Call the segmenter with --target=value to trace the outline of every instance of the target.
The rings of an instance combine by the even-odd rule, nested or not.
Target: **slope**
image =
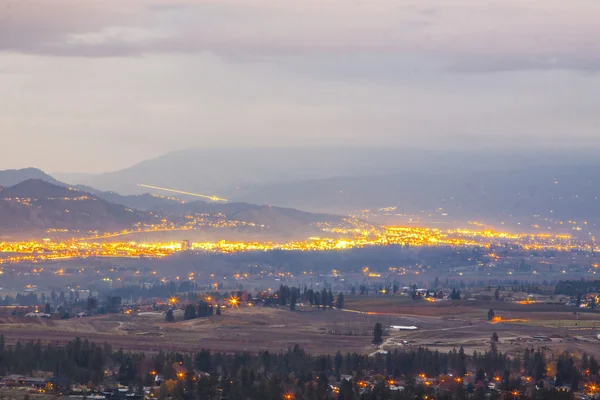
[[[45,181],[51,183],[55,185],[65,185],[62,183],[55,179],[41,170],[36,168],[25,168],[23,169],[14,169],[4,170],[0,171],[0,186],[4,187],[8,187],[16,185],[24,181],[32,179],[36,179]]]
[[[131,209],[117,204],[111,203],[85,192],[56,185],[37,179],[31,179],[10,187],[0,187],[0,228],[4,232],[14,232],[35,231],[51,229],[73,229],[82,230],[117,229],[129,227],[136,223],[151,223],[158,218],[150,214]]]
[[[153,159],[147,160],[122,170],[73,180],[68,183],[89,185],[101,190],[118,192],[124,194],[139,194],[147,190],[136,186],[140,183],[208,195],[234,196],[235,201],[247,200],[241,195],[236,195],[235,189],[266,185],[328,179],[342,176],[363,177],[399,174],[426,173],[434,174],[449,172],[460,174],[474,170],[502,171],[508,168],[527,168],[531,166],[553,166],[557,168],[572,164],[596,163],[596,156],[592,151],[567,153],[548,150],[541,152],[505,150],[476,150],[419,149],[403,147],[352,147],[345,145],[334,147],[275,147],[253,148],[195,148],[169,153]],[[274,200],[269,199],[259,201],[264,204],[280,204]]]

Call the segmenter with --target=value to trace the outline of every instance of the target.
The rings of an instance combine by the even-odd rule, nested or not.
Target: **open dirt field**
[[[445,351],[464,346],[467,352],[489,349],[491,334],[495,332],[500,336],[499,350],[513,354],[527,347],[544,347],[554,351],[568,350],[600,355],[600,342],[597,338],[600,328],[600,313],[574,313],[577,309],[561,306],[505,304],[496,302],[445,302],[439,303],[417,302],[403,298],[349,298],[344,310],[328,310],[324,311],[300,307],[295,313],[285,309],[254,307],[227,310],[223,316],[183,321],[178,313],[176,323],[166,323],[161,313],[144,313],[132,316],[110,315],[60,321],[19,317],[0,317],[0,330],[11,344],[19,340],[40,340],[44,342],[63,343],[77,336],[101,343],[106,342],[114,346],[132,350],[149,351],[167,350],[192,351],[207,348],[217,351],[279,351],[298,344],[312,353],[356,352],[371,353],[375,350],[371,344],[373,325],[380,321],[385,328],[395,325],[416,326],[416,331],[388,331],[383,349],[403,348],[405,340],[412,346],[424,346]],[[494,307],[496,315],[507,321],[493,324],[487,321],[487,310]],[[546,335],[552,340],[541,342],[532,340],[533,335]]]
[[[415,331],[390,331],[383,348],[388,350],[400,347],[405,340],[412,346],[422,346],[445,351],[463,346],[467,352],[489,350],[491,336],[495,331],[500,339],[498,349],[513,355],[527,347],[544,347],[553,352],[567,351],[600,355],[600,340],[596,337],[600,332],[600,313],[594,310],[582,309],[560,305],[536,304],[525,305],[512,303],[479,301],[443,302],[430,303],[423,301],[414,301],[405,297],[395,297],[379,298],[373,297],[364,302],[359,298],[352,298],[346,301],[346,307],[389,318],[398,314],[405,318],[426,319],[435,326],[414,323],[419,329]],[[487,322],[487,313],[490,308],[495,310],[495,315],[501,317],[501,321],[496,323]],[[547,336],[550,341],[535,341],[532,337],[538,335]]]
[[[228,310],[223,316],[170,323],[165,322],[162,314],[145,314],[137,316],[111,315],[59,321],[18,317],[5,317],[0,320],[0,330],[10,343],[19,340],[41,340],[45,342],[62,343],[77,336],[98,342],[108,342],[114,346],[135,350],[156,351],[160,349],[195,350],[206,348],[222,351],[236,351],[281,350],[297,344],[314,353],[326,353],[338,351],[362,352],[371,351],[372,330],[375,323],[380,322],[386,326],[394,324],[417,324],[424,327],[432,328],[440,324],[435,317],[404,317],[371,315],[332,310],[325,311],[310,309],[294,312],[287,310],[271,308],[252,307]],[[450,320],[447,324],[459,326]]]

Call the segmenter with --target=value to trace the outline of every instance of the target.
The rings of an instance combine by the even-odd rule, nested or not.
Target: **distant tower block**
[[[191,249],[191,244],[189,240],[184,240],[182,241],[182,245],[181,247],[183,251],[186,251]]]

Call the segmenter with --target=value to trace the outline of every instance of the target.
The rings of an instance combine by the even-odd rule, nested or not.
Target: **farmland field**
[[[463,346],[467,352],[489,349],[491,334],[495,332],[500,336],[499,349],[510,354],[520,351],[526,347],[544,346],[551,350],[575,350],[600,355],[600,342],[596,337],[600,327],[600,313],[592,312],[575,314],[572,307],[547,305],[523,305],[497,302],[471,301],[433,303],[422,301],[413,301],[405,297],[349,297],[343,310],[322,310],[301,306],[294,312],[282,308],[246,307],[226,310],[222,316],[184,321],[180,310],[176,315],[176,323],[167,323],[160,312],[135,315],[118,314],[65,320],[54,320],[20,317],[0,317],[0,329],[10,344],[20,340],[41,340],[45,342],[63,343],[77,336],[98,342],[133,350],[150,351],[167,350],[191,351],[207,348],[217,351],[280,351],[297,344],[312,353],[357,352],[372,353],[371,337],[374,324],[379,321],[386,328],[395,325],[418,327],[416,331],[401,331],[387,330],[383,348],[388,350],[399,349],[406,345],[429,347],[433,349],[447,350]],[[487,312],[491,307],[501,319],[498,323],[487,322]],[[540,343],[531,339],[535,335],[547,335],[551,341]]]

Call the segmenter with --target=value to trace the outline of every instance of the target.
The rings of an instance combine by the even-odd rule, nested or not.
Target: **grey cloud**
[[[148,53],[196,53],[209,52],[233,59],[325,55],[371,54],[385,58],[391,55],[417,55],[443,60],[450,71],[469,72],[488,72],[523,69],[563,69],[598,70],[597,49],[600,45],[600,3],[577,0],[568,3],[552,0],[541,4],[537,2],[482,2],[475,0],[432,0],[426,8],[404,0],[385,0],[370,2],[350,2],[343,0],[288,2],[269,0],[185,0],[170,2],[152,0],[106,1],[100,6],[96,3],[71,0],[55,0],[52,7],[39,0],[10,4],[5,14],[0,16],[0,50],[36,54],[85,57],[132,56]],[[133,41],[131,32],[146,32]]]
[[[193,6],[188,3],[174,3],[168,2],[170,3],[156,3],[148,5],[147,7],[149,10],[164,11],[172,11],[184,9],[192,7]]]
[[[139,58],[96,59],[0,54],[0,65],[23,70],[24,76],[0,76],[0,92],[12,94],[0,99],[0,122],[3,138],[13,146],[0,146],[0,158],[5,168],[34,165],[53,170],[99,171],[123,167],[146,158],[183,147],[331,145],[431,146],[453,148],[506,145],[534,148],[553,146],[586,146],[598,148],[598,97],[600,77],[562,71],[486,74],[447,74],[436,69],[438,62],[408,57],[347,54],[342,57],[331,54],[308,57],[254,57],[240,63],[209,54],[175,54],[168,56],[153,53]],[[386,83],[373,82],[373,77],[385,73]]]
[[[480,57],[472,56],[450,62],[447,68],[448,71],[460,73],[487,73],[532,70],[575,70],[583,72],[596,72],[600,71],[600,55],[590,54],[589,56],[581,57],[575,57],[571,55],[541,56],[519,56],[507,55],[503,57],[496,57],[492,56],[484,57]]]

